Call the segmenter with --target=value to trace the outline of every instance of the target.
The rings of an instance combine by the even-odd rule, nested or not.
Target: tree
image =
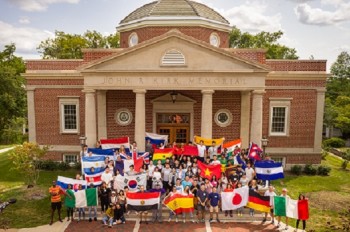
[[[47,152],[49,148],[46,146],[42,148],[36,143],[32,143],[24,142],[23,145],[17,146],[15,148],[10,154],[9,158],[13,164],[13,169],[17,171],[23,177],[25,184],[30,185],[35,185],[39,177],[40,171],[37,161],[41,159]]]
[[[25,84],[25,80],[20,74],[25,72],[25,66],[22,58],[16,57],[14,53],[16,49],[15,44],[5,45],[4,51],[0,52],[0,118],[0,142],[3,142],[9,139],[7,136],[4,136],[4,130],[6,129],[13,128],[13,122],[20,120],[24,118],[26,114],[26,92],[24,88]],[[6,142],[12,142],[11,140]]]
[[[83,58],[82,48],[114,48],[119,47],[119,34],[117,33],[104,36],[100,33],[96,31],[91,31],[87,30],[83,35],[75,34],[71,34],[60,31],[55,31],[55,38],[49,38],[41,42],[37,49],[42,55],[44,59],[79,59]]]
[[[331,67],[331,76],[327,80],[327,86],[325,110],[324,118],[324,122],[327,126],[331,127],[335,127],[339,128],[343,132],[343,136],[346,137],[350,134],[350,57],[349,53],[345,52],[341,52],[338,56],[336,61]]]
[[[229,37],[230,47],[237,48],[263,48],[267,49],[266,56],[267,59],[298,59],[295,48],[290,48],[286,46],[279,44],[277,41],[282,37],[283,33],[282,31],[272,32],[274,33],[266,32],[261,32],[255,35],[253,35],[247,32],[243,33],[236,27],[234,27],[231,32]]]

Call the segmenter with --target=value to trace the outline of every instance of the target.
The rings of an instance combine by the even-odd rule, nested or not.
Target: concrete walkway
[[[2,149],[0,149],[0,154],[3,153],[4,153],[11,150],[15,148],[15,146],[11,147]]]

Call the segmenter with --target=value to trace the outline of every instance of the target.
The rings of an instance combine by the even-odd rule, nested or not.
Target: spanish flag
[[[194,206],[193,195],[187,195],[175,194],[169,197],[164,200],[164,205],[176,214],[180,214],[184,213],[193,212],[194,210]]]
[[[173,154],[174,150],[173,148],[168,148],[164,149],[155,149],[153,155],[153,160],[155,161],[160,160],[163,162],[161,163],[165,163],[166,158],[171,158]]]
[[[268,196],[261,196],[258,192],[254,192],[256,191],[250,189],[249,191],[249,195],[248,200],[247,207],[250,208],[263,212],[270,212],[270,197]]]
[[[200,171],[200,176],[207,179],[211,180],[214,175],[215,175],[217,179],[220,179],[221,175],[221,164],[213,165],[207,165],[199,161],[197,161],[198,168],[199,168],[201,172]]]

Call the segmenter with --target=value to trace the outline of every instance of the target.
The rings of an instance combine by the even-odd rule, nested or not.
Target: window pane
[[[77,109],[76,105],[64,105],[64,129],[67,130],[76,130],[77,128]]]
[[[285,131],[286,113],[286,108],[284,107],[273,107],[272,118],[272,125],[271,132],[275,132],[284,133]]]
[[[65,155],[65,162],[68,163],[73,163],[71,162],[76,163],[77,161],[77,155]]]

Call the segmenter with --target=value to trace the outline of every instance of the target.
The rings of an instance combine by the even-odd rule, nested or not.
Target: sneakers
[[[97,221],[97,219],[98,218],[94,217],[94,221]]]
[[[178,218],[176,218],[175,222],[176,220],[176,224],[178,222]]]
[[[183,220],[183,223],[186,223],[186,220]]]
[[[225,217],[227,217],[228,216],[228,212],[226,211],[225,213]]]
[[[168,222],[171,222],[172,219],[170,218],[169,217]]]
[[[220,221],[217,217],[216,221],[219,223],[220,223]]]
[[[128,211],[127,214],[128,216],[130,213],[130,211]]]
[[[210,224],[213,220],[214,219],[210,218],[209,222]]]
[[[262,221],[262,223],[265,223],[266,222],[266,218],[265,217]]]
[[[273,221],[272,219],[271,224],[274,224],[274,220]]]
[[[53,221],[52,221],[49,223],[50,227],[53,223]]]
[[[279,222],[276,227],[279,228],[280,226]]]
[[[284,230],[288,230],[288,226],[286,226]]]
[[[230,214],[231,219],[233,216],[233,214]]]
[[[92,222],[92,220],[93,219],[89,218],[89,222]]]
[[[195,223],[195,221],[196,220],[192,219],[192,223]]]
[[[112,225],[107,226],[110,228],[112,228]]]

